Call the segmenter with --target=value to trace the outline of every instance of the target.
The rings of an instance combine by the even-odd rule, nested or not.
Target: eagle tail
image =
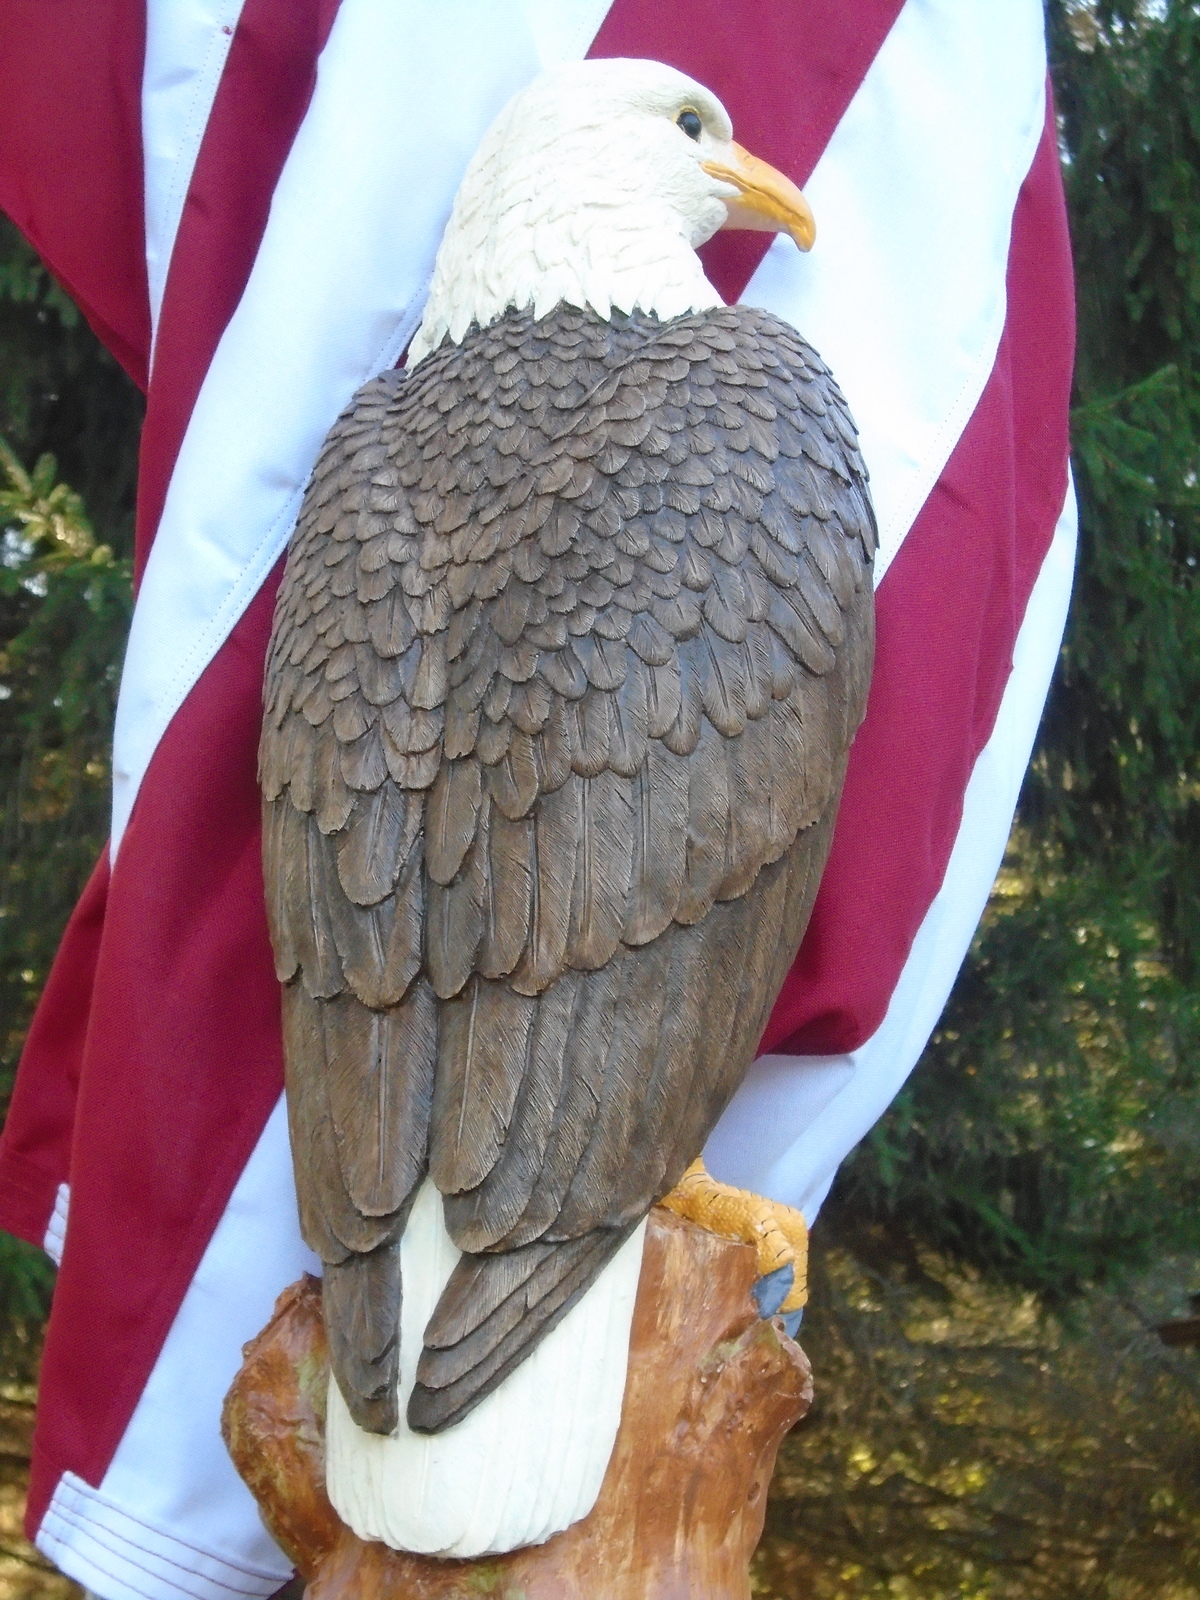
[[[463,1255],[447,1283],[428,1326],[407,1411],[408,1426],[415,1432],[438,1433],[460,1421],[535,1349],[584,1294],[638,1225],[636,1220],[624,1228],[599,1229],[577,1238],[554,1243],[539,1241],[508,1252]]]
[[[400,1241],[398,1237],[366,1253],[355,1253],[339,1264],[325,1264],[323,1280],[323,1316],[329,1342],[331,1369],[352,1418],[365,1432],[392,1435],[398,1423],[399,1334],[402,1286]]]

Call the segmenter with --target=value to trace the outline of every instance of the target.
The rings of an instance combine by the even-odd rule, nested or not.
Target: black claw
[[[790,1262],[758,1279],[752,1290],[761,1318],[767,1319],[775,1315],[791,1290],[794,1279],[794,1270]]]

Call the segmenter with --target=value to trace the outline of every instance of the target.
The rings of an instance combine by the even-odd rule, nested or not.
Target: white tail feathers
[[[587,1292],[521,1365],[461,1422],[436,1435],[414,1434],[404,1420],[426,1324],[460,1255],[445,1230],[439,1191],[426,1179],[415,1202],[401,1245],[403,1285],[398,1433],[390,1439],[366,1433],[355,1425],[334,1382],[330,1381],[327,1424],[327,1488],[337,1512],[359,1537],[418,1553],[467,1558],[538,1544],[587,1515],[597,1499],[616,1436],[624,1393],[632,1317],[640,1273],[645,1224],[640,1225]]]

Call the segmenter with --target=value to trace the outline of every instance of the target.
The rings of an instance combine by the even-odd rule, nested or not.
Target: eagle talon
[[[807,1298],[807,1227],[802,1213],[789,1206],[714,1180],[707,1172],[701,1159],[697,1159],[660,1203],[672,1211],[719,1236],[753,1245],[757,1251],[759,1276],[754,1292],[762,1316],[782,1315],[790,1336]],[[785,1273],[791,1276],[784,1293],[776,1298]]]
[[[778,1314],[793,1286],[795,1279],[794,1269],[792,1263],[787,1263],[766,1275],[759,1278],[752,1287],[752,1294],[758,1307],[760,1317],[768,1319]]]

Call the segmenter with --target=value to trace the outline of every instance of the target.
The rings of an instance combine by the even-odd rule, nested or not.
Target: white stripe
[[[146,254],[152,333],[156,336],[168,269],[188,189],[218,85],[244,0],[148,0],[146,46],[142,91],[142,127],[145,201]]]
[[[53,1212],[50,1217],[43,1240],[43,1248],[56,1267],[61,1265],[65,1241],[70,1199],[70,1189],[68,1183],[64,1182],[58,1185]]]
[[[144,772],[165,728],[286,547],[312,465],[326,431],[359,385],[397,360],[419,320],[432,260],[462,171],[494,113],[542,66],[540,45],[516,0],[463,0],[431,10],[417,0],[343,0],[320,63],[313,99],[279,179],[263,240],[243,298],[223,335],[198,397],[171,481],[131,627],[114,733],[113,852],[117,849]],[[580,5],[580,39],[598,6]]]
[[[244,0],[148,0],[146,45],[142,92],[142,132],[144,165],[146,253],[152,332],[156,336],[168,269],[194,167]],[[520,0],[536,44],[540,67],[584,56],[608,9],[611,0]]]
[[[521,0],[522,10],[536,46],[541,70],[564,61],[583,59],[611,6],[612,0]]]
[[[359,383],[394,360],[419,317],[428,272],[458,178],[483,128],[514,88],[570,44],[582,52],[604,11],[577,0],[573,29],[534,37],[546,0],[528,0],[531,9],[466,0],[433,14],[420,5],[345,0],[321,63],[315,97],[280,181],[251,281],[206,377],[177,465],[131,629],[114,739],[114,849],[158,739],[286,544],[313,460],[329,424]],[[989,373],[1004,315],[1004,271],[1013,202],[1040,133],[1044,67],[1040,9],[1035,0],[1006,0],[1003,28],[986,0],[909,0],[814,175],[810,189],[821,200],[822,247],[801,264],[790,245],[775,245],[752,282],[748,296],[794,319],[833,366],[858,411],[887,543],[881,573],[947,458]],[[910,215],[929,246],[905,236]]]
[[[965,795],[962,819],[943,883],[920,927],[882,1023],[873,1036],[851,1054],[828,1057],[765,1056],[756,1061],[710,1139],[704,1155],[715,1176],[799,1207],[811,1221],[828,1191],[839,1164],[889,1106],[916,1063],[940,1015],[978,923],[1002,859],[1018,797],[1060,645],[1071,588],[1077,528],[1074,492],[1070,487],[1053,539],[1034,587],[1014,649],[1013,666],[990,739],[977,759]]]
[[[1040,142],[1045,118],[1045,46],[1041,3],[1031,0],[908,0],[805,188],[817,222],[817,245],[804,257],[787,237],[777,237],[742,299],[774,311],[801,330],[833,372],[846,395],[860,432],[880,530],[877,586],[950,457],[994,367],[1006,314],[1006,275],[1014,204]]]
[[[274,1593],[291,1575],[291,1567],[266,1534],[252,1497],[236,1473],[218,1430],[223,1397],[240,1365],[242,1344],[256,1335],[269,1319],[276,1296],[305,1272],[320,1272],[320,1262],[300,1241],[285,1110],[282,1098],[264,1129],[210,1241],[111,1464],[97,1491],[70,1473],[60,1481],[37,1537],[38,1546],[72,1577],[112,1600],[134,1593],[155,1600],[226,1600]]]

